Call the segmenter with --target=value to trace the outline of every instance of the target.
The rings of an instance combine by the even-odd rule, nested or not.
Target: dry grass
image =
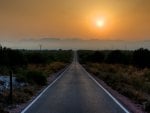
[[[90,63],[85,65],[88,70],[89,71],[98,77],[103,80],[110,86],[114,89],[116,90],[122,94],[128,97],[137,103],[143,105],[143,108],[145,108],[145,110],[149,111],[150,99],[150,69],[147,68],[143,69],[139,69],[135,67],[126,65],[114,64]]]
[[[44,74],[40,76],[45,76],[46,78],[46,79],[52,74],[64,68],[67,64],[62,62],[51,62],[53,63],[45,64],[28,64],[27,68],[23,69],[23,68],[18,69],[17,73],[17,77],[24,81],[24,82],[28,82],[27,77],[27,73],[30,72],[35,72],[33,73],[40,72]],[[29,85],[13,90],[13,103],[14,105],[26,102],[27,101],[30,99],[31,99],[32,96],[36,94],[36,92],[42,88],[42,86],[36,83],[36,85],[33,81],[32,85],[30,82]],[[9,91],[6,91],[0,94],[1,99],[0,97],[0,113],[6,113],[8,112],[3,109],[6,108],[9,106]]]
[[[31,70],[34,71],[32,70],[36,71],[40,71],[44,72],[44,74],[48,76],[53,73],[54,73],[63,68],[67,65],[66,64],[62,62],[53,62],[49,64],[40,65],[42,64],[37,65],[35,64],[29,64],[28,66],[28,70]]]

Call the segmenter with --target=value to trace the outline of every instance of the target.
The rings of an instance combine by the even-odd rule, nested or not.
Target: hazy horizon
[[[26,39],[16,40],[6,40],[4,41],[0,40],[1,43],[0,44],[3,46],[9,47],[15,49],[36,49],[36,50],[40,49],[40,45],[41,45],[43,50],[46,49],[52,50],[53,49],[70,49],[77,50],[81,49],[90,50],[112,50],[116,49],[127,50],[133,50],[141,48],[145,48],[150,49],[150,40],[115,40],[104,40],[92,39],[84,40],[86,39],[72,38],[73,39],[67,38],[63,39],[59,38],[44,38],[36,39],[32,38],[28,39],[24,38]]]

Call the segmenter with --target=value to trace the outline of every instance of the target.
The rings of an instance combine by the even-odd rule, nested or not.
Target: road
[[[106,91],[92,78],[78,62],[77,60],[76,53],[74,59],[74,60],[67,70],[63,73],[51,84],[26,108],[20,113],[129,113],[127,110]]]

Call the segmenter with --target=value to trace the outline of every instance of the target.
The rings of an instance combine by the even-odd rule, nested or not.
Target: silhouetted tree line
[[[13,50],[9,48],[3,47],[0,46],[0,66],[7,66],[9,67],[14,66],[12,67],[19,66],[24,66],[28,64],[44,64],[49,63],[55,61],[57,61],[69,63],[71,60],[72,55],[72,51],[71,50],[69,51],[57,50],[59,51],[55,50],[51,51],[47,50],[40,51],[36,50],[35,51],[23,50]]]
[[[27,60],[22,52],[18,50],[14,50],[4,47],[5,48],[0,47],[0,66],[22,66],[27,64]]]
[[[138,49],[134,51],[123,51],[119,50],[105,51],[98,51],[82,50],[78,51],[79,59],[79,60],[81,63],[94,62],[101,63],[118,64],[133,65],[139,67],[139,68],[150,67],[150,51],[147,49],[139,48],[141,49]]]
[[[72,55],[72,50],[44,50],[42,51],[25,51],[24,53],[27,59],[28,63],[39,64],[44,64],[49,63],[55,61],[63,62],[68,63],[72,62],[71,61]]]
[[[41,50],[43,51],[37,50],[15,50],[8,48],[0,46],[0,71],[1,75],[3,73],[8,74],[8,73],[10,70],[14,72],[12,73],[17,73],[17,81],[20,82],[27,82],[31,84],[44,85],[47,83],[47,77],[46,77],[44,72],[36,71],[35,70],[31,71],[27,69],[27,65],[30,64],[48,64],[54,62],[59,62],[70,63],[71,61],[72,55],[73,55],[71,50]]]

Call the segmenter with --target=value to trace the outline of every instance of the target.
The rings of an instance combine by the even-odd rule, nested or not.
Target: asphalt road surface
[[[63,73],[51,84],[28,106],[20,113],[129,113],[122,105],[107,93],[107,91],[103,91],[106,89],[101,88],[99,84],[92,78],[78,62],[77,60],[76,53],[74,59],[72,63],[67,70]]]

